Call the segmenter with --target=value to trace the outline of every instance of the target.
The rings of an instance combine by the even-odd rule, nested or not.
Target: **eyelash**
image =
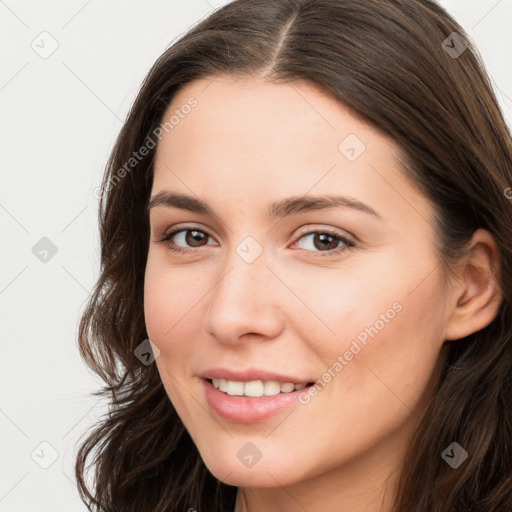
[[[318,252],[320,257],[337,255],[355,248],[355,243],[336,232],[327,229],[325,230],[319,230],[302,233],[296,238],[295,242],[306,236],[313,234],[326,234],[334,238],[339,242],[343,242],[344,246],[326,251],[311,251],[304,249],[307,252]],[[171,239],[177,234],[184,231],[197,231],[204,234],[209,237],[211,237],[205,231],[192,227],[182,227],[165,235],[162,239],[158,240],[159,243],[169,242],[168,247],[172,252],[184,254],[188,254],[195,251],[194,247],[190,249],[185,249],[171,242]]]

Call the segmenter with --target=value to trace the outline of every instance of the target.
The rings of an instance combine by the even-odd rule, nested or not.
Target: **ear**
[[[470,252],[460,268],[456,282],[451,291],[450,300],[447,305],[451,310],[445,329],[445,340],[458,340],[482,329],[492,322],[497,315],[502,299],[502,292],[499,284],[500,274],[500,261],[498,247],[492,235],[486,230],[478,229],[473,235],[470,245]]]

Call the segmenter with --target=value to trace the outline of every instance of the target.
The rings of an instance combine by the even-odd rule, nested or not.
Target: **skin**
[[[498,260],[493,238],[482,229],[474,234],[472,267],[462,267],[459,279],[442,289],[440,267],[434,248],[433,205],[403,176],[398,163],[399,151],[394,142],[350,113],[341,103],[308,83],[273,84],[258,78],[243,80],[225,76],[192,83],[176,94],[165,118],[193,97],[199,104],[161,139],[157,151],[151,196],[165,189],[203,199],[216,214],[211,216],[159,205],[150,210],[151,237],[146,268],[144,306],[148,336],[160,351],[156,364],[169,397],[193,439],[208,469],[221,481],[239,487],[236,511],[391,512],[391,497],[408,442],[432,396],[445,355],[445,339],[459,339],[485,326],[495,317],[500,300],[488,269]],[[298,403],[275,417],[253,424],[239,424],[216,417],[206,402],[199,372],[219,365],[239,369],[253,367],[318,380],[365,328],[371,326],[397,302],[402,307],[367,343],[306,406]],[[267,204],[289,197],[334,193],[354,197],[375,209],[382,218],[344,207],[312,211],[278,219],[266,215]],[[186,241],[184,231],[172,238],[175,244],[190,250],[187,254],[173,253],[161,238],[179,227],[205,232],[203,242]],[[252,236],[264,250],[254,262],[248,264],[235,250],[246,236]],[[351,133],[366,145],[365,151],[352,162],[337,147]],[[313,240],[327,228],[355,242],[355,248],[326,256],[324,252],[344,246],[343,242]],[[251,469],[242,464],[236,453],[249,441],[263,454]],[[483,275],[469,270],[479,267]]]

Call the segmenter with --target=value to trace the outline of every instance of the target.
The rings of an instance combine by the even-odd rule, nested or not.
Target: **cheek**
[[[285,422],[287,429],[276,430],[271,437],[259,440],[262,450],[283,455],[269,470],[281,469],[280,480],[294,473],[304,460],[311,461],[302,469],[305,473],[328,464],[335,466],[342,460],[348,460],[400,427],[419,407],[435,366],[439,348],[440,296],[434,274],[426,277],[434,265],[425,260],[416,268],[394,254],[381,255],[358,265],[355,259],[336,269],[302,265],[298,267],[270,265],[287,285],[276,279],[271,293],[256,295],[276,304],[272,310],[283,319],[283,331],[274,352],[282,359],[329,379],[326,385],[308,405],[301,406]],[[201,392],[191,382],[187,393],[183,385],[194,370],[192,362],[206,361],[209,350],[219,349],[218,343],[205,332],[204,317],[216,294],[209,294],[219,279],[218,269],[168,265],[149,254],[145,278],[144,309],[148,335],[162,350],[157,365],[168,396],[199,447],[203,457],[221,477],[230,471],[238,448],[238,436],[228,439],[200,406]],[[304,443],[304,429],[316,432]],[[352,358],[341,365],[338,358],[346,354]],[[338,372],[333,366],[337,362],[342,367]]]
[[[312,330],[307,331],[307,321],[304,325],[312,347],[321,362],[323,380],[332,382],[329,392],[355,392],[363,395],[369,409],[382,407],[392,399],[400,407],[400,399],[413,408],[429,385],[439,359],[444,321],[443,294],[439,287],[439,275],[431,270],[436,268],[435,261],[424,255],[412,265],[396,252],[365,267],[365,273],[359,268],[347,266],[329,286],[324,282],[317,283],[333,293],[314,294],[316,302],[311,301],[312,308],[332,332],[322,329],[322,337],[311,335]]]
[[[194,317],[200,299],[203,294],[200,281],[192,278],[192,274],[183,267],[171,267],[165,261],[165,256],[156,251],[149,250],[146,268],[144,286],[144,314],[147,332],[151,340],[156,342],[162,352],[169,350],[169,343],[179,346],[186,346],[186,344],[176,342],[177,335]]]
[[[380,257],[379,262],[350,259],[338,269],[314,269],[309,273],[288,274],[288,282],[293,284],[293,290],[302,300],[306,307],[295,301],[295,310],[290,309],[289,313],[293,326],[301,326],[296,335],[307,342],[317,352],[323,355],[323,361],[334,360],[350,348],[353,340],[357,339],[362,347],[371,340],[375,330],[371,327],[376,325],[378,332],[389,330],[389,326],[400,313],[408,284],[397,274],[401,264],[391,258]]]
[[[335,349],[331,344],[329,356],[330,364],[337,363],[330,373],[334,373],[335,377],[324,374],[333,384],[326,387],[332,400],[337,400],[341,396],[348,406],[354,396],[354,402],[349,408],[360,412],[355,416],[360,422],[359,427],[363,432],[378,416],[382,425],[396,426],[414,411],[421,411],[427,402],[438,376],[442,343],[442,331],[443,323],[441,298],[433,275],[412,292],[416,280],[413,276],[400,287],[390,288],[388,292],[378,287],[379,292],[371,294],[362,302],[362,306],[348,305],[337,325],[341,334]]]
[[[197,304],[198,292],[186,278],[187,273],[179,268],[170,268],[156,256],[152,256],[150,251],[146,268],[144,287],[144,313],[146,329],[149,338],[160,349],[160,354],[155,362],[166,392],[171,402],[180,415],[186,416],[186,412],[191,406],[188,395],[183,393],[183,376],[184,372],[190,373],[189,365],[194,353],[194,338],[198,338],[194,330],[198,330],[201,325],[193,305]]]
[[[385,287],[353,289],[353,301],[336,299],[340,306],[337,317],[332,316],[332,324],[337,333],[336,338],[324,338],[324,343],[315,342],[315,351],[325,363],[320,378],[322,383],[316,396],[312,396],[305,408],[316,413],[308,416],[326,417],[326,421],[315,424],[319,440],[332,439],[329,449],[320,441],[313,447],[327,461],[335,452],[339,458],[354,456],[362,450],[397,431],[405,432],[421,415],[430,400],[439,376],[442,320],[439,293],[433,275],[411,293],[418,280],[412,274],[409,280],[400,285]]]

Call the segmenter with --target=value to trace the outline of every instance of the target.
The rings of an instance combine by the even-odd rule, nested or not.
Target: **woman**
[[[477,53],[462,28],[431,0],[236,0],[205,19],[169,48],[151,69],[114,147],[103,182],[100,209],[102,271],[80,325],[79,342],[84,359],[107,384],[101,392],[111,399],[112,411],[82,444],[75,465],[81,496],[92,511],[271,511],[432,512],[512,510],[511,310],[512,276],[512,150],[511,137]],[[87,461],[95,451],[92,490],[85,485]]]

